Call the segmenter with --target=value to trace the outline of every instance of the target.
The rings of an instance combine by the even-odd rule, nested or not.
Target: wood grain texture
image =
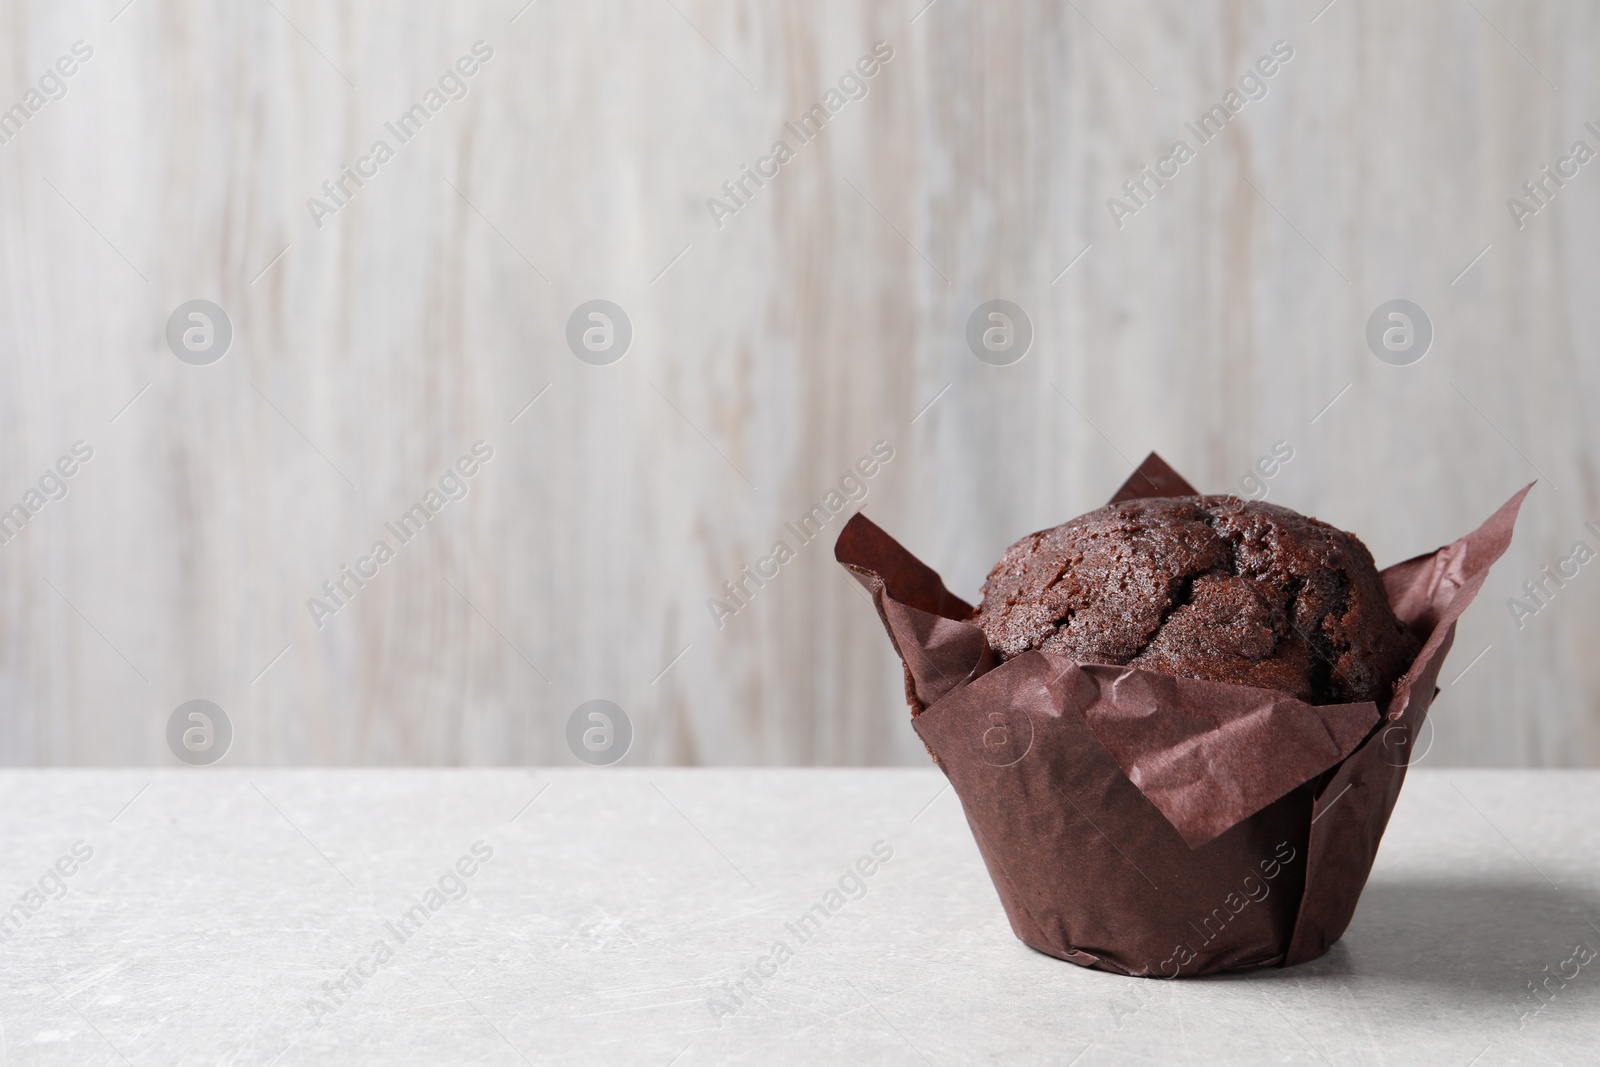
[[[1469,530],[1536,476],[1516,542],[1463,622],[1436,707],[1429,763],[1527,766],[1600,764],[1600,564],[1586,565],[1518,627],[1507,602],[1582,540],[1600,550],[1600,477],[1592,412],[1600,395],[1600,162],[1585,165],[1519,230],[1505,201],[1600,127],[1600,11],[1586,4],[1114,3],[724,3],[654,0],[362,4],[18,1],[5,7],[0,106],[19,100],[80,39],[94,54],[0,151],[0,507],[15,503],[80,439],[95,455],[0,553],[0,759],[9,764],[168,764],[165,722],[182,701],[202,696],[224,706],[237,732],[230,764],[570,763],[564,724],[582,700],[614,699],[634,720],[633,764],[918,764],[927,758],[905,720],[899,668],[871,610],[831,558],[841,514],[809,545],[786,532],[881,440],[894,455],[867,483],[869,513],[972,600],[990,563],[1016,537],[1100,505],[1152,448],[1205,491],[1228,491],[1279,440],[1294,448],[1267,497],[1358,532],[1382,565],[1428,550]],[[306,606],[480,439],[494,458],[321,629]],[[1106,205],[1279,42],[1295,51],[1253,100],[1119,228]],[[319,228],[307,205],[481,39],[494,56]],[[1363,340],[1369,314],[1397,296],[1422,305],[1437,332],[1428,356],[1410,367],[1380,363]],[[211,367],[180,363],[164,341],[172,309],[200,297],[227,309],[233,347]],[[991,367],[966,348],[967,317],[994,297],[1025,308],[1035,339],[1020,363]],[[592,367],[567,350],[567,316],[596,297],[625,308],[634,338],[620,362]],[[807,144],[786,130],[881,40],[894,54]],[[706,603],[786,537],[796,553],[736,614],[716,621]],[[720,221],[706,203],[782,139],[794,157]]]

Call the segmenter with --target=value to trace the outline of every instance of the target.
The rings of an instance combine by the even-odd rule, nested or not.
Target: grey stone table
[[[9,771],[0,776],[0,1021],[0,1064],[179,1065],[606,1063],[643,1065],[1076,1063],[1579,1064],[1600,1062],[1600,959],[1580,965],[1600,944],[1600,772],[1413,771],[1350,932],[1325,958],[1296,969],[1178,982],[1139,981],[1081,969],[1031,951],[1013,938],[953,795],[932,770],[279,771],[210,769],[189,771]]]

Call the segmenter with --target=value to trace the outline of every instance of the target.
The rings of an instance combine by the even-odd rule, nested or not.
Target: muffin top
[[[1163,673],[1282,691],[1310,704],[1373,701],[1384,706],[1421,645],[1393,614],[1371,554],[1355,536],[1280,506],[1225,495],[1143,499],[1115,504],[1021,539],[1009,548],[985,581],[975,621],[1002,660],[1034,649],[1085,662],[1129,665]]]

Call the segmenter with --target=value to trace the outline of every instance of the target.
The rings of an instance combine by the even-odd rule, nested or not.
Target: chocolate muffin
[[[1226,495],[1143,499],[1112,505],[1027,537],[1012,545],[986,579],[976,621],[1001,659],[1037,649],[1083,662],[1129,665],[1164,673],[1282,691],[1310,704],[1374,701],[1383,708],[1421,644],[1394,616],[1370,552],[1355,536],[1280,506]]]

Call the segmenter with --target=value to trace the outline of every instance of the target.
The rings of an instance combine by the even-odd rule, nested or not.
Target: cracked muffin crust
[[[1213,681],[1280,690],[1312,705],[1374,700],[1382,708],[1421,645],[1393,615],[1371,554],[1355,536],[1285,508],[1226,495],[1144,499],[1112,505],[1022,539],[1009,548],[984,582],[982,602],[974,619],[1002,660],[1035,649],[1086,662],[1124,665]]]

